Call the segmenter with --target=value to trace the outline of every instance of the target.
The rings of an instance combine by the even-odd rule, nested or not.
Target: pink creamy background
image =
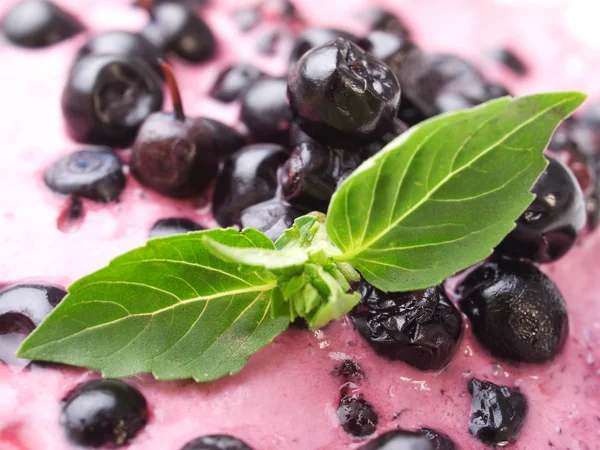
[[[243,373],[214,383],[156,382],[145,376],[130,379],[141,389],[149,402],[152,416],[148,425],[128,447],[132,450],[150,449],[177,450],[190,439],[210,433],[232,433],[258,450],[355,448],[361,444],[342,431],[335,413],[341,381],[329,375],[337,360],[350,356],[359,361],[368,376],[359,386],[380,415],[379,433],[399,427],[427,426],[448,433],[462,449],[484,448],[466,431],[470,401],[465,381],[473,375],[500,384],[520,386],[530,403],[528,419],[514,449],[600,449],[600,279],[597,275],[600,232],[586,238],[561,262],[545,268],[564,294],[569,307],[571,331],[565,351],[550,365],[517,367],[492,360],[474,340],[468,327],[452,364],[439,374],[424,373],[377,357],[345,320],[318,333],[290,330],[253,357]],[[184,215],[210,225],[205,202],[172,201],[145,191],[131,178],[120,203],[103,206],[86,201],[87,216],[79,230],[66,235],[57,229],[56,220],[65,201],[42,186],[42,171],[52,160],[80,147],[64,136],[59,98],[73,54],[86,38],[80,36],[44,51],[23,51],[0,43],[0,97],[2,105],[0,184],[0,284],[35,277],[66,284],[105,265],[114,256],[145,243],[149,227],[159,218]],[[583,90],[597,97],[600,92],[600,28],[597,24],[600,8],[590,0],[539,1],[459,0],[392,0],[378,2],[398,12],[410,24],[415,40],[427,51],[453,51],[480,63],[491,79],[506,82],[515,94],[554,90]],[[0,365],[0,450],[69,449],[58,422],[60,398],[73,386],[98,375],[81,370],[36,370],[18,373],[15,369]],[[241,1],[213,0],[218,9],[208,8],[204,14],[220,39],[219,59],[198,68],[174,63],[188,113],[220,119],[232,125],[236,120],[238,106],[225,106],[205,96],[219,70],[233,60],[251,61],[273,74],[283,74],[285,58],[265,58],[256,53],[253,39],[241,37],[228,15]],[[55,0],[81,17],[91,30],[138,29],[145,22],[145,14],[129,6],[129,0]],[[295,3],[311,24],[336,26],[361,31],[352,14],[369,2],[356,0],[302,0]],[[482,63],[483,50],[506,44],[515,47],[531,68],[531,75],[522,79]],[[1,15],[14,1],[0,1]]]

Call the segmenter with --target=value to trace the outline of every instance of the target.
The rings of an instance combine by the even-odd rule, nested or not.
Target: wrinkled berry
[[[337,415],[343,428],[347,433],[357,437],[365,437],[374,433],[377,427],[379,418],[372,405],[359,394],[343,396],[340,401],[337,410]]]

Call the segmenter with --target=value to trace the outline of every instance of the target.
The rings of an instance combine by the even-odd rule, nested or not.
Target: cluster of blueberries
[[[290,30],[303,29],[295,37],[286,78],[274,77],[247,63],[236,63],[221,72],[209,94],[217,101],[241,103],[239,130],[212,119],[186,117],[174,75],[162,58],[174,56],[190,63],[200,63],[214,56],[218,41],[196,10],[204,1],[137,1],[149,14],[149,22],[140,32],[108,31],[93,35],[76,55],[62,95],[62,110],[68,132],[75,141],[92,145],[58,160],[46,169],[44,180],[50,190],[71,196],[69,218],[81,216],[83,208],[80,198],[102,202],[116,201],[126,186],[125,166],[116,149],[131,148],[130,172],[145,187],[169,197],[186,198],[202,195],[216,178],[212,204],[213,215],[220,225],[258,228],[274,240],[301,215],[311,211],[325,212],[336,187],[359,165],[408,128],[438,114],[470,107],[509,94],[505,87],[489,82],[474,66],[456,55],[428,55],[411,41],[408,27],[397,17],[379,8],[363,13],[371,31],[361,37],[336,29],[298,27],[302,19],[288,0],[265,0],[257,6],[236,11],[235,19],[244,31],[256,26],[261,16],[277,14]],[[569,333],[566,305],[556,286],[536,266],[558,260],[573,246],[583,229],[596,227],[600,213],[600,157],[600,106],[594,106],[562,125],[550,145],[549,166],[532,189],[536,198],[489,260],[472,270],[457,287],[458,305],[469,318],[476,338],[495,358],[517,363],[544,363],[557,357]],[[417,292],[385,293],[362,281],[353,286],[363,301],[349,314],[357,329],[379,355],[426,371],[440,370],[449,364],[457,349],[463,327],[462,316],[441,285]],[[63,422],[72,441],[86,446],[123,445],[145,425],[149,414],[144,396],[132,386],[114,379],[87,382],[68,394],[63,403]],[[525,397],[517,390],[474,379],[468,385],[473,401],[469,431],[483,442],[493,445],[514,440],[528,411]],[[24,0],[9,10],[0,23],[3,36],[12,44],[32,48],[49,46],[81,32],[85,28],[77,19],[47,0]],[[50,285],[20,284],[0,290],[0,332],[4,336],[30,333],[65,295],[65,291]],[[359,392],[343,389],[337,414],[345,431],[363,438],[377,430],[377,413]],[[365,444],[363,450],[385,449],[391,443],[413,443],[424,449],[455,449],[446,435],[425,429],[415,432],[395,430]],[[165,218],[150,229],[151,238],[204,229],[188,218]],[[230,436],[208,436],[189,443],[184,450],[214,449],[247,450],[249,446]],[[527,69],[510,51],[499,51],[493,55],[518,74]],[[338,374],[348,383],[361,372],[354,362],[346,362]],[[161,112],[165,82],[173,99],[174,113]],[[0,358],[15,363],[15,342],[8,352],[3,337]],[[110,397],[111,408],[98,410],[97,395]]]

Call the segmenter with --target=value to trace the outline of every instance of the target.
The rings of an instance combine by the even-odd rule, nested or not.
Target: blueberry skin
[[[397,65],[402,63],[403,56],[413,48],[414,44],[405,38],[399,35],[379,30],[375,30],[370,32],[362,39],[357,44],[366,51],[369,52],[379,59],[388,64],[392,69]]]
[[[468,382],[468,389],[472,397],[472,402],[469,423],[469,432],[475,437],[484,443],[490,445],[497,445],[514,441],[522,427],[528,412],[528,406],[526,398],[519,391],[503,386],[499,386],[487,381],[473,379]]]
[[[182,4],[167,2],[156,5],[153,10],[153,18],[140,33],[163,52],[169,52],[173,53],[185,61],[192,63],[202,63],[215,55],[217,46],[215,36],[207,24],[201,19],[193,8]]]
[[[164,237],[181,234],[185,234],[189,232],[200,231],[205,229],[204,227],[192,220],[187,218],[167,218],[158,220],[152,227],[149,233],[149,239]]]
[[[211,435],[209,436],[201,437],[187,443],[181,450],[254,450],[244,442],[231,436],[225,435]]]
[[[280,199],[272,199],[249,207],[242,211],[239,225],[243,228],[254,228],[266,234],[271,240],[276,241],[283,233],[286,230],[292,226],[296,218],[304,214]]]
[[[438,431],[432,429],[426,428],[422,428],[420,431],[430,440],[433,445],[433,450],[458,450],[456,444],[452,441],[450,437]]]
[[[290,55],[289,64],[290,71],[304,54],[313,48],[323,45],[338,38],[342,38],[354,42],[358,42],[359,38],[356,36],[347,32],[335,29],[327,28],[308,28],[299,35],[294,44]]]
[[[162,55],[161,51],[146,38],[139,33],[117,30],[112,30],[99,33],[91,37],[79,50],[76,55],[75,62],[89,55],[119,55],[129,57],[133,59],[141,59],[152,68],[161,79],[163,78],[162,70],[158,62]]]
[[[376,30],[381,31],[399,36],[399,37],[408,38],[410,34],[410,32],[406,24],[398,17],[389,11],[381,8],[373,7],[365,11],[360,15],[361,19],[366,20],[370,30]]]
[[[531,263],[511,260],[499,259],[484,263],[469,274],[457,289],[460,300],[459,304],[462,310],[470,319],[473,332],[478,340],[493,356],[514,362],[531,363],[542,363],[554,359],[564,347],[569,328],[566,305],[561,294],[551,280]]]
[[[448,298],[442,286],[431,287],[426,290],[407,293],[385,293],[365,283],[353,288],[363,295],[361,303],[350,312],[350,317],[357,329],[378,354],[393,360],[400,360],[420,370],[439,370],[448,365],[456,352],[462,331],[462,319],[460,313]]]
[[[285,80],[265,77],[253,83],[243,94],[241,98],[241,119],[246,125],[255,141],[260,142],[268,142],[286,145],[289,139],[289,132],[292,114],[286,98],[287,84]]]
[[[62,95],[62,109],[68,132],[73,139],[79,142],[116,147],[128,147],[133,141],[142,123],[152,112],[160,110],[163,102],[162,84],[160,79],[155,73],[143,60],[121,55],[91,55],[77,61],[71,71]]]
[[[121,161],[110,148],[102,147],[95,149],[86,149],[74,152],[56,161],[45,170],[44,180],[47,186],[54,192],[69,195],[74,195],[102,202],[108,202],[118,199],[126,184],[126,180],[123,170],[123,166]]]
[[[159,112],[149,116],[140,129],[132,149],[130,165],[132,174],[144,185],[163,195],[179,198],[189,197],[202,193],[217,175],[219,166],[219,149],[212,124],[201,118],[179,120],[171,113]]]
[[[53,285],[21,283],[6,287],[0,291],[0,362],[11,365],[23,365],[23,360],[19,361],[15,355],[23,336],[30,334],[50,313],[66,295],[66,291]]]
[[[537,197],[517,221],[516,228],[495,248],[498,254],[515,258],[522,258],[536,262],[545,263],[558,260],[568,252],[574,244],[579,233],[584,229],[587,219],[586,209],[584,197],[578,182],[572,172],[563,163],[552,157],[546,156],[549,161],[548,166],[536,182],[531,191]]]
[[[210,95],[214,98],[223,102],[229,103],[235,100],[251,85],[256,81],[263,76],[263,73],[257,68],[249,64],[243,63],[238,63],[227,68],[221,72],[211,90]]]
[[[288,97],[294,118],[305,132],[321,143],[343,148],[363,145],[380,137],[391,129],[398,110],[400,98],[400,83],[387,65],[348,40],[339,38],[334,41],[311,50],[304,55],[288,76]]]
[[[247,143],[247,138],[235,129],[216,120],[207,118],[202,118],[201,120],[211,131],[212,141],[218,155],[222,159],[224,159],[230,155],[237,151]]]
[[[43,0],[22,0],[9,9],[0,21],[0,28],[4,36],[15,45],[27,48],[40,48],[47,47],[70,38],[83,31],[84,27],[76,18],[53,3]]]
[[[378,424],[378,415],[371,404],[360,395],[353,395],[349,396],[343,396],[338,404],[337,415],[345,432],[355,437],[365,437],[374,433]]]
[[[221,226],[226,227],[239,223],[241,213],[245,208],[270,199],[274,197],[277,189],[277,169],[288,159],[288,152],[281,146],[274,144],[254,144],[242,148],[227,159],[220,174],[214,191],[212,209],[214,217]]]
[[[148,421],[148,406],[144,397],[135,387],[118,380],[105,379],[87,382],[78,386],[67,394],[62,403],[61,422],[70,441],[77,445],[88,447],[99,447],[103,446],[118,447],[124,446],[142,430]]]

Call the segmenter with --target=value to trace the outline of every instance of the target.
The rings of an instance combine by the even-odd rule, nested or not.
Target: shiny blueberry
[[[87,382],[78,386],[67,394],[62,403],[61,422],[70,441],[77,445],[88,447],[100,447],[104,446],[119,447],[124,446],[142,430],[148,421],[148,407],[145,398],[135,387],[121,381],[108,379]]]
[[[191,219],[185,218],[168,218],[159,220],[153,225],[149,233],[149,237],[150,239],[170,236],[179,234],[183,234],[196,231],[204,230],[205,228]]]
[[[473,379],[468,382],[468,389],[472,396],[472,402],[469,423],[469,429],[470,433],[485,444],[492,445],[504,446],[514,441],[522,427],[527,415],[528,407],[526,399],[518,390],[503,386],[499,386],[487,381]]]
[[[564,346],[568,332],[568,320],[566,307],[563,297],[551,280],[531,263],[511,260],[501,259],[484,263],[471,272],[458,288],[461,309],[470,319],[473,332],[478,340],[493,356],[517,362],[538,363],[553,360]]]
[[[240,226],[243,228],[253,228],[263,232],[274,241],[278,239],[283,233],[286,230],[292,226],[296,218],[304,214],[282,200],[276,199],[272,199],[249,207],[243,210],[240,217]]]
[[[423,429],[416,432],[401,430],[395,430],[387,432],[375,439],[360,447],[359,450],[456,450],[456,446],[447,436],[429,429]]]
[[[40,0],[21,0],[9,9],[0,20],[0,29],[3,35],[12,43],[18,46],[30,48],[40,48],[49,46],[67,39],[83,31],[84,27],[77,19],[50,1]]]
[[[219,161],[219,149],[216,142],[214,125],[204,119],[190,119],[185,116],[177,84],[169,66],[163,63],[166,78],[170,89],[175,111],[171,113],[159,112],[150,115],[144,122],[133,145],[130,165],[133,175],[144,185],[164,195],[174,197],[188,197],[202,193],[218,173]]]
[[[251,450],[253,449],[240,439],[227,435],[211,435],[192,440],[183,446],[180,450]]]
[[[425,290],[406,293],[385,293],[371,286],[359,286],[358,290],[362,295],[362,301],[349,315],[359,331],[378,354],[393,360],[400,360],[420,370],[440,370],[449,364],[457,349],[462,330],[462,321],[460,313],[448,298],[442,285]]]
[[[165,2],[153,6],[151,0],[145,0],[143,3],[149,11],[151,19],[141,33],[145,37],[156,47],[162,51],[173,53],[183,60],[192,63],[199,63],[210,59],[216,53],[216,41],[214,35],[208,25],[198,15],[194,8],[181,3]]]
[[[288,81],[288,97],[295,119],[306,132],[320,142],[337,147],[354,147],[375,140],[390,130],[398,110],[400,98],[400,83],[387,65],[348,40],[337,39],[329,43],[311,50],[304,55],[289,74]]]
[[[106,202],[112,201],[117,199],[125,187],[126,181],[121,161],[110,148],[100,147],[81,150],[70,154],[56,161],[45,170],[44,180],[47,186],[54,192],[69,195],[74,195],[97,201]]]
[[[584,198],[577,180],[573,174],[563,163],[552,157],[546,156],[550,163],[536,182],[532,190],[536,197],[532,203],[517,221],[517,226],[499,245],[495,251],[499,254],[516,258],[521,258],[543,263],[554,261],[565,255],[575,242],[578,235],[585,226],[587,217]]]
[[[0,361],[6,364],[20,366],[25,365],[26,361],[20,359],[15,356],[16,352],[23,338],[33,331],[50,313],[67,294],[63,289],[50,285],[30,283],[12,285],[0,290]]]
[[[406,38],[409,37],[409,30],[405,23],[398,17],[389,11],[381,8],[373,7],[361,13],[360,18],[366,21],[370,30],[377,30],[382,31]]]
[[[503,65],[509,69],[516,74],[522,76],[527,74],[528,68],[518,55],[514,53],[511,49],[505,48],[498,48],[488,51],[486,56],[490,59]]]
[[[285,80],[273,78],[262,78],[254,83],[245,90],[241,98],[242,105],[240,117],[247,127],[255,141],[277,143],[285,146],[289,139],[289,132],[292,115],[286,97],[287,84]]]
[[[251,85],[264,75],[257,67],[244,63],[238,63],[227,68],[221,72],[211,90],[210,95],[214,98],[223,102],[231,102],[235,100]]]
[[[161,80],[143,60],[121,55],[90,55],[77,61],[71,71],[62,95],[62,109],[68,132],[73,139],[80,142],[118,147],[128,147],[133,141],[141,124],[152,112],[160,110],[163,102],[162,85]]]
[[[323,45],[338,38],[342,38],[354,42],[358,42],[358,37],[344,31],[335,29],[321,28],[308,28],[301,33],[296,40],[292,49],[289,62],[289,67],[292,68],[304,54],[313,48]]]
[[[274,144],[255,144],[242,148],[227,159],[217,181],[213,197],[213,215],[219,224],[224,227],[239,223],[241,213],[245,208],[270,199],[274,197],[277,189],[277,169],[288,159],[288,152],[281,146]]]
[[[337,409],[337,415],[344,430],[349,434],[356,437],[365,437],[374,433],[377,427],[379,419],[378,415],[371,404],[358,393],[353,395],[346,395],[342,396]]]
[[[326,212],[331,198],[339,183],[340,178],[358,167],[363,160],[357,152],[332,149],[316,143],[302,143],[294,150],[282,168],[279,173],[279,180],[282,196],[291,204],[297,208],[306,212],[315,211]]]

